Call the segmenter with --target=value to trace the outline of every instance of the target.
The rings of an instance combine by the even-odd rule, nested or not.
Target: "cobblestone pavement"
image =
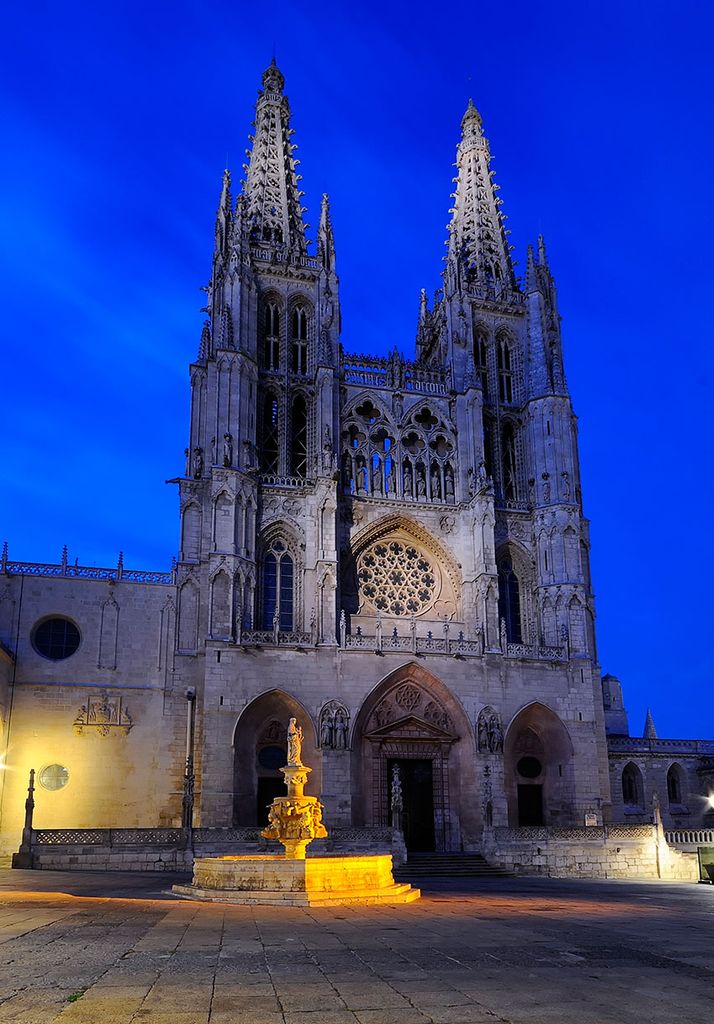
[[[299,909],[253,908],[180,901],[166,893],[172,881],[167,876],[0,871],[0,1022],[18,1024],[386,1024],[596,1024],[636,1022],[710,1024],[714,1011],[714,887],[681,884],[510,879],[427,881],[421,902],[400,907]]]

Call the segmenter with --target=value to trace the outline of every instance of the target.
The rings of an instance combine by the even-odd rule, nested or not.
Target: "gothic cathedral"
[[[340,296],[329,202],[323,195],[316,252],[309,252],[283,76],[273,62],[263,75],[245,180],[235,202],[226,170],[216,219],[213,261],[198,355],[190,367],[191,410],[180,496],[180,551],[171,573],[61,565],[53,568],[3,560],[0,593],[4,719],[8,757],[17,769],[6,782],[3,808],[8,847],[16,848],[28,769],[38,769],[37,823],[48,828],[179,825],[183,814],[186,722],[195,703],[195,824],[257,827],[282,783],[286,722],[293,715],[304,729],[304,756],[313,769],[308,791],[323,798],[327,828],[387,827],[391,821],[390,786],[398,765],[403,788],[405,841],[410,850],[480,850],[484,829],[523,825],[574,826],[623,814],[619,775],[611,788],[605,717],[624,712],[604,702],[595,642],[588,525],[582,511],[576,422],[566,382],[555,288],[542,238],[528,253],[525,281],[516,279],[481,117],[471,102],[463,115],[443,286],[430,302],[422,292],[414,357],[349,354],[340,345]]]

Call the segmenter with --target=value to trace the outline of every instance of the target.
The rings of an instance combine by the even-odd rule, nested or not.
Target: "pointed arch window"
[[[499,620],[505,621],[507,638],[510,643],[522,643],[521,606],[520,583],[513,566],[511,558],[507,557],[499,561],[498,566],[499,590],[498,608],[499,612]]]
[[[676,806],[680,807],[685,803],[683,769],[676,763],[670,766],[667,773],[667,786],[668,800],[671,807]]]
[[[271,391],[267,391],[264,396],[262,402],[260,428],[261,448],[261,469],[268,473],[278,473],[280,460],[280,410],[278,396]]]
[[[276,302],[271,301],[265,305],[264,322],[263,362],[266,369],[271,370],[279,370],[280,362],[280,311]]]
[[[292,368],[293,373],[301,375],[307,374],[308,366],[308,314],[305,305],[296,305],[292,311],[291,324]]]
[[[488,399],[488,333],[482,326],[476,327],[474,338],[474,361],[475,367],[480,379],[484,399]]]
[[[497,340],[497,355],[499,379],[499,398],[502,403],[512,403],[514,391],[513,386],[512,354],[509,340],[506,336],[502,335]]]
[[[302,395],[298,395],[293,399],[291,411],[291,436],[290,459],[290,471],[292,475],[303,478],[307,476],[308,450],[308,419],[306,398]]]
[[[263,559],[261,617],[263,630],[272,630],[276,622],[282,632],[292,632],[294,617],[294,566],[293,557],[281,540],[274,540],[266,552]]]
[[[633,763],[629,763],[624,768],[622,774],[622,795],[624,804],[634,808],[641,808],[644,803],[642,774],[639,768]]]

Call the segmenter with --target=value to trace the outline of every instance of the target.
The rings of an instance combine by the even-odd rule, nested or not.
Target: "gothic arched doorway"
[[[533,703],[519,711],[507,728],[504,745],[504,770],[509,825],[514,826],[551,825],[569,825],[574,823],[575,788],[573,766],[573,749],[569,734],[560,718],[544,704]]]
[[[280,769],[287,761],[286,735],[290,717],[295,717],[304,731],[303,752],[306,763],[313,769],[306,790],[309,795],[320,795],[320,760],[317,754],[315,728],[312,718],[295,698],[280,690],[272,690],[254,699],[243,711],[236,725],[234,736],[233,825],[253,826],[267,823],[267,808],[275,796],[287,794]]]
[[[355,725],[352,759],[352,773],[355,787],[354,812],[356,823],[379,826],[391,823],[391,787],[394,767],[400,768],[404,805],[402,820],[407,848],[414,850],[459,850],[477,840],[478,810],[476,806],[475,757],[473,731],[461,706],[441,681],[417,664],[408,664],[396,670],[378,685],[362,706]]]

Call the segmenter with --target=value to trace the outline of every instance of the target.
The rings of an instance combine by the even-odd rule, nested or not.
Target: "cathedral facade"
[[[484,829],[504,825],[580,825],[626,814],[619,775],[610,773],[589,564],[589,532],[582,510],[576,422],[566,381],[555,288],[542,238],[528,253],[525,280],[516,279],[480,115],[470,102],[462,121],[443,286],[430,303],[422,293],[414,358],[346,353],[341,347],[339,283],[328,198],[323,198],[315,253],[308,250],[284,78],[274,63],[263,75],[245,180],[235,203],[226,170],[215,225],[213,262],[198,356],[190,367],[191,409],[182,475],[176,478],[180,508],[180,550],[172,572],[138,572],[123,567],[42,566],[11,561],[4,551],[0,583],[0,692],[6,756],[3,801],[5,846],[16,847],[28,770],[37,768],[36,824],[48,828],[180,825],[187,752],[195,769],[194,821],[202,825],[258,825],[282,784],[286,723],[293,715],[304,728],[304,759],[313,769],[308,791],[323,798],[327,826],[389,825],[394,767],[402,774],[405,838],[409,849],[479,850]]]

